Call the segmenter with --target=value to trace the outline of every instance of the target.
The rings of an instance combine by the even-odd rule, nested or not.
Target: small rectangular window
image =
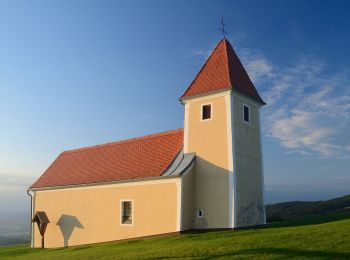
[[[197,211],[197,218],[202,218],[204,214],[202,209],[198,210]]]
[[[250,121],[250,111],[249,106],[245,105],[243,105],[243,116],[244,122],[249,123]]]
[[[122,216],[121,223],[124,224],[132,224],[133,219],[132,216],[133,215],[132,208],[132,201],[122,201],[121,207]]]
[[[211,119],[211,104],[207,104],[209,105],[203,105],[202,108],[202,120],[206,120]]]

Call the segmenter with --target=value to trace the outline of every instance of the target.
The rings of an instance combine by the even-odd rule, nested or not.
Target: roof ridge
[[[221,42],[225,40],[226,39],[222,39],[216,46],[213,51],[212,51],[210,55],[206,60],[204,64],[199,71],[195,77],[192,81],[189,86],[183,94],[179,99],[179,100],[183,99],[183,98],[187,93],[191,87],[197,79],[207,65],[209,60],[210,60],[213,55],[218,47],[220,46]]]
[[[243,72],[247,78],[247,79],[253,88],[253,90],[257,96],[250,96],[250,98],[256,99],[254,100],[261,103],[264,105],[266,104],[262,99],[259,94],[252,81],[246,69],[243,65],[236,52],[231,43],[226,39],[225,40],[225,45],[227,52],[228,65],[229,69],[229,77],[232,88],[233,89],[235,89],[235,87],[232,81],[231,75],[232,69],[232,65],[229,60],[231,55],[235,56],[237,63],[238,61],[239,66],[243,71]],[[248,94],[244,93],[242,93],[246,95]],[[229,50],[231,53],[228,52]]]
[[[137,141],[146,140],[158,137],[170,135],[179,133],[183,131],[183,128],[177,128],[177,129],[165,131],[163,132],[155,133],[142,136],[135,137],[123,140],[112,142],[96,145],[85,147],[69,150],[63,151],[60,155],[67,154],[83,151],[88,150],[98,149],[110,146],[119,145],[130,143]]]
[[[228,73],[229,80],[231,87],[232,89],[233,87],[233,85],[231,71],[231,67],[229,58],[228,45],[230,45],[230,43],[225,37],[224,41],[225,45],[224,43],[225,48],[227,61]]]

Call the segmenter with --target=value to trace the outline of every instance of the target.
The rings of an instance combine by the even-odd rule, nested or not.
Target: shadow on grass
[[[330,259],[350,259],[350,253],[330,252],[329,251],[313,250],[290,249],[288,248],[261,248],[257,249],[253,249],[241,250],[235,252],[219,253],[212,253],[204,255],[190,256],[185,256],[193,259],[202,259],[231,258],[236,257],[234,258],[249,257],[254,259],[258,259],[260,255],[261,256],[265,256],[281,259],[285,259],[293,257],[294,258],[307,258]],[[167,258],[178,259],[183,259],[184,256],[175,257],[168,256],[164,257],[146,258],[149,259],[163,259]]]
[[[267,255],[274,257],[280,257],[284,259],[291,257],[299,258],[304,257],[308,258],[341,259],[350,259],[350,253],[346,253],[332,252],[317,250],[303,250],[299,249],[277,248],[260,248],[258,249],[251,249],[236,251],[238,252],[226,253],[213,254],[206,256],[202,256],[204,257],[199,256],[198,259],[211,259],[221,257],[225,258],[234,257],[238,257],[245,255],[249,255],[250,257],[257,258],[260,256]]]
[[[321,216],[309,216],[301,219],[289,220],[273,223],[269,223],[263,228],[271,228],[290,227],[304,226],[311,225],[315,225],[322,224],[339,221],[347,219],[350,219],[350,210],[348,209],[343,211],[327,215]]]

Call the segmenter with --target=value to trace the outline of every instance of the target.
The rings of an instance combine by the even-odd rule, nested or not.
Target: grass
[[[30,249],[28,245],[5,246],[0,248],[0,259],[7,259],[15,258],[22,259],[123,259],[161,259],[165,258],[184,259],[202,259],[223,258],[250,259],[254,258],[265,259],[283,259],[287,258],[304,259],[350,259],[350,210],[315,218],[308,218],[301,221],[293,221],[271,224],[259,229],[219,232],[211,232],[200,234],[185,234],[180,236],[137,239],[133,240],[57,249]]]

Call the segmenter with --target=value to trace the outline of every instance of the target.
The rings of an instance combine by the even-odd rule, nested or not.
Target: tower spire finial
[[[224,22],[224,18],[223,15],[220,23],[221,24],[221,28],[219,28],[223,35],[223,38],[226,39],[226,35],[228,34],[226,30],[225,29],[226,24]]]

